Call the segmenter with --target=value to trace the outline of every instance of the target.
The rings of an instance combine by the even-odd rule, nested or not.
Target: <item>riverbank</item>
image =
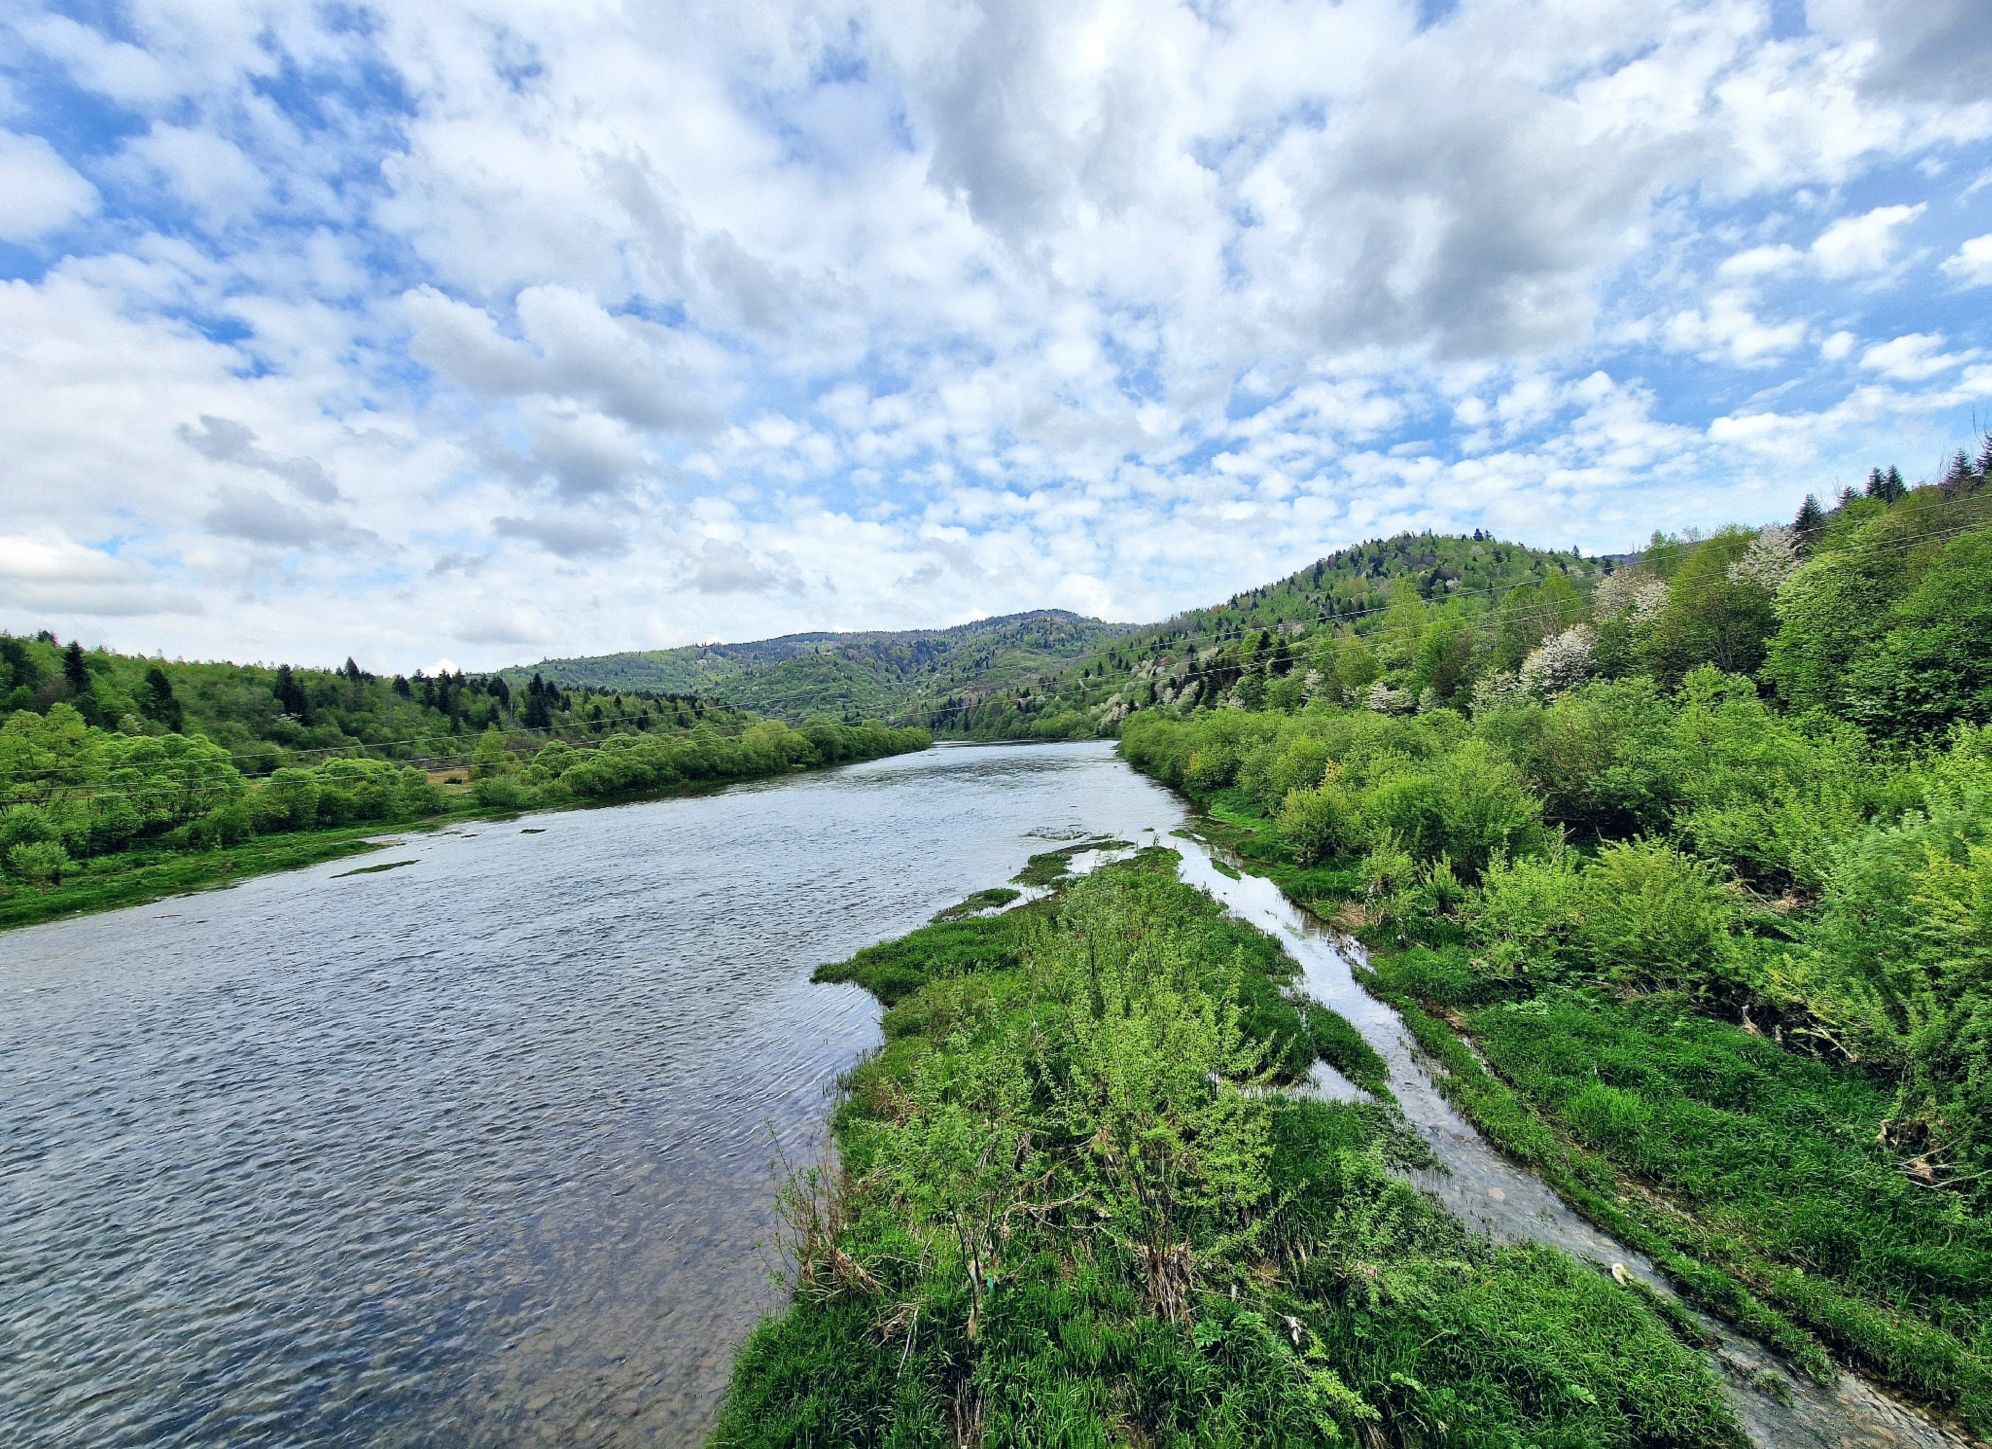
[[[1317,1444],[1388,1432],[1473,1443],[1736,1445],[1745,1441],[1701,1352],[1647,1294],[1550,1248],[1492,1244],[1401,1178],[1426,1159],[1387,1095],[1330,1101],[1305,1089],[1316,1060],[1380,1088],[1380,1065],[1347,1020],[1291,998],[1297,967],[1274,943],[1177,878],[1174,852],[1150,849],[1004,914],[939,923],[818,973],[867,987],[886,1008],[884,1047],[849,1075],[833,1123],[838,1159],[796,1176],[782,1197],[793,1276],[787,1310],[760,1326],[741,1353],[713,1443]]]
[[[480,805],[469,792],[448,796],[449,808],[408,819],[364,823],[256,836],[206,850],[147,848],[71,861],[60,883],[43,886],[0,883],[0,932],[66,918],[141,905],[184,894],[229,887],[256,876],[302,868],[383,848],[397,835],[432,831],[470,822],[514,819],[522,815],[608,807],[654,800],[693,798],[771,775],[757,773],[558,801],[535,802],[523,811],[516,802]],[[787,773],[802,774],[860,761],[854,759],[791,767]]]
[[[1761,1034],[1699,1014],[1679,996],[1615,994],[1542,983],[1495,989],[1473,968],[1457,927],[1355,857],[1303,864],[1287,835],[1238,789],[1187,790],[1204,815],[1203,833],[1309,913],[1346,931],[1367,948],[1362,985],[1397,1012],[1424,1052],[1442,1067],[1437,1088],[1499,1150],[1537,1176],[1593,1224],[1650,1258],[1687,1300],[1747,1333],[1822,1383],[1833,1379],[1835,1360],[1985,1432],[1992,1415],[1986,1347],[1992,1233],[1947,1195],[1915,1182],[1877,1142],[1891,1095],[1861,1072],[1789,1051]]]

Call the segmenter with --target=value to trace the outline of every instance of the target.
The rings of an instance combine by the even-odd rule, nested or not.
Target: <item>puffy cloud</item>
[[[0,581],[15,608],[38,611],[46,617],[127,618],[201,613],[202,602],[187,591],[166,585],[150,567],[81,544],[54,531],[35,534],[0,534]]]
[[[1880,206],[1861,215],[1842,218],[1826,228],[1812,243],[1809,253],[1824,276],[1837,279],[1886,270],[1894,261],[1902,241],[1901,232],[1925,212],[1924,204]]]
[[[0,130],[0,241],[31,243],[89,215],[97,208],[99,197],[95,187],[67,164],[47,142],[39,137]]]
[[[1912,333],[1870,346],[1861,354],[1860,363],[1862,368],[1899,381],[1921,382],[1957,368],[1970,359],[1969,355],[1944,352],[1945,339],[1937,334]]]
[[[1992,233],[1968,239],[1961,244],[1957,252],[1943,263],[1943,271],[1963,286],[1974,287],[1992,285]]]
[[[235,420],[202,413],[197,427],[183,424],[178,430],[178,436],[197,452],[214,461],[235,463],[279,477],[305,498],[316,503],[332,503],[342,496],[322,464],[308,458],[282,458],[256,445],[255,430]]]
[[[569,652],[830,626],[908,626],[1050,603],[1139,619],[1223,596],[1374,531],[1485,525],[1555,543],[1622,548],[1654,526],[1788,515],[1797,494],[1886,457],[1934,456],[1992,390],[1992,366],[1943,339],[1983,331],[1976,292],[1930,297],[1907,284],[1919,240],[1954,250],[1941,273],[1964,290],[1992,281],[1992,199],[1961,182],[1991,167],[1992,107],[1979,99],[1985,9],[1967,0],[1811,0],[1802,27],[1772,35],[1762,0],[1605,7],[1576,0],[1342,1],[1007,0],[971,6],[832,0],[666,9],[437,3],[382,8],[367,27],[300,0],[245,0],[221,6],[127,6],[114,26],[40,12],[5,21],[19,82],[0,102],[0,230],[14,279],[0,283],[0,450],[9,458],[9,526],[76,574],[0,593],[1,627],[116,617],[129,641],[210,652],[415,665],[445,647],[475,668],[542,646]]]

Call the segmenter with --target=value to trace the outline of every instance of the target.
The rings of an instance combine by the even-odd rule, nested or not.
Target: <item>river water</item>
[[[809,973],[1015,872],[1029,853],[1084,836],[1163,840],[1186,822],[1181,804],[1095,746],[951,747],[688,799],[548,815],[412,838],[382,853],[148,907],[0,935],[0,1444],[688,1444],[702,1437],[741,1337],[776,1300],[767,1248],[778,1159],[806,1163],[818,1152],[835,1078],[878,1039],[876,1006],[856,987],[812,985]],[[1440,1096],[1400,1020],[1353,981],[1353,948],[1256,877],[1220,873],[1202,844],[1180,839],[1183,876],[1280,940],[1302,968],[1302,989],[1347,1016],[1383,1054],[1404,1113],[1447,1167],[1419,1184],[1494,1237],[1548,1242],[1663,1287],[1651,1265],[1582,1222],[1532,1176],[1497,1156]],[[1760,1446],[1952,1446],[1969,1441],[1847,1375],[1827,1390],[1791,1379],[1762,1349],[1711,1325],[1732,1406]]]
[[[1099,746],[949,747],[685,799],[547,815],[418,837],[371,857],[250,881],[230,890],[0,935],[0,1445],[451,1443],[674,1444],[698,1441],[724,1384],[732,1350],[773,1299],[766,1248],[778,1154],[802,1162],[819,1150],[828,1088],[877,1037],[877,1007],[857,987],[811,985],[809,973],[1008,876],[1058,839],[1175,828],[1182,808]]]

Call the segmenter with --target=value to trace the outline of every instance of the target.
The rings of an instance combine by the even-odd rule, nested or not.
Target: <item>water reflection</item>
[[[857,988],[810,985],[808,973],[1011,874],[1050,838],[1130,835],[1180,824],[1180,808],[1097,745],[949,748],[686,800],[559,814],[408,839],[388,857],[412,866],[351,876],[351,861],[246,883],[232,890],[0,936],[0,1442],[11,1444],[695,1443],[741,1336],[772,1300],[761,1250],[772,1193],[771,1159],[816,1151],[828,1088],[877,1035],[875,1006]]]

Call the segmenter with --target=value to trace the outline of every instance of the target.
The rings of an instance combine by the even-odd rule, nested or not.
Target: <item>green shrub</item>
[[[1496,854],[1520,855],[1544,849],[1549,838],[1542,824],[1540,803],[1529,794],[1515,768],[1481,741],[1470,741],[1453,752],[1423,764],[1407,765],[1389,773],[1361,797],[1361,815],[1366,832],[1373,838],[1389,834],[1420,860],[1449,856],[1463,879],[1476,880]]]
[[[1737,914],[1735,902],[1712,866],[1687,856],[1661,842],[1642,840],[1607,845],[1583,874],[1577,940],[1596,970],[1607,980],[1634,989],[1673,989],[1704,997],[1724,993],[1733,980],[1728,965],[1729,935]]]
[[[18,842],[6,848],[5,859],[8,874],[33,886],[47,886],[59,883],[72,864],[69,854],[59,842],[51,839]]]
[[[1330,857],[1346,854],[1361,848],[1363,838],[1357,812],[1347,790],[1339,782],[1331,779],[1310,788],[1289,790],[1278,815],[1278,827],[1301,865],[1311,865]]]

